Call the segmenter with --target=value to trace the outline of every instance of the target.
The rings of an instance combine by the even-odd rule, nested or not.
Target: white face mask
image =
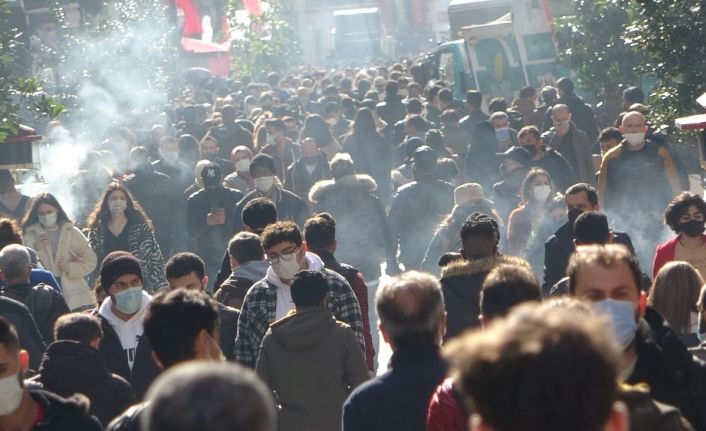
[[[249,171],[249,168],[251,163],[250,159],[241,159],[235,163],[236,170],[239,172],[245,172]]]
[[[55,226],[57,222],[57,212],[56,211],[42,215],[38,215],[38,218],[41,225],[46,228],[50,228]]]
[[[275,139],[274,135],[268,133],[266,139],[266,143],[269,145],[275,145]]]
[[[0,379],[0,416],[6,416],[16,411],[19,407],[23,394],[23,390],[19,383],[18,376],[16,375],[11,375],[4,378]]]
[[[534,186],[533,193],[534,199],[540,202],[545,202],[551,193],[551,186],[549,185],[536,185],[538,186]]]
[[[644,132],[641,132],[637,133],[625,133],[624,136],[625,139],[631,147],[635,147],[641,144],[645,139],[645,134]]]
[[[109,200],[108,204],[110,212],[124,212],[127,206],[126,200],[124,199],[116,199],[112,200]]]
[[[289,254],[280,256],[280,258],[276,262],[272,264],[272,268],[277,275],[281,280],[290,280],[294,277],[296,273],[300,271],[301,267],[300,263],[297,260],[297,251]]]
[[[254,183],[257,190],[263,193],[269,192],[273,186],[275,182],[275,176],[266,176],[264,177],[254,178]]]

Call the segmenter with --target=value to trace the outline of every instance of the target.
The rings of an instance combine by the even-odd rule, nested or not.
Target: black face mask
[[[533,145],[526,145],[528,146],[523,146],[521,147],[529,153],[531,159],[535,159],[534,158],[537,153],[537,148]]]
[[[679,231],[690,237],[698,237],[702,235],[705,230],[704,221],[698,220],[690,220],[679,225]]]
[[[576,208],[573,208],[568,211],[568,220],[571,226],[574,226],[576,219],[584,212],[580,209]]]

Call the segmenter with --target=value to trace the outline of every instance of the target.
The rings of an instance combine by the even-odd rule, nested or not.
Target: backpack
[[[40,283],[32,287],[30,294],[26,297],[22,297],[7,290],[7,286],[3,286],[0,290],[0,295],[13,299],[24,304],[29,310],[36,323],[38,328],[43,328],[45,325],[45,320],[51,318],[51,310],[53,309],[55,292],[53,288],[42,283]],[[39,321],[40,316],[44,316],[44,320]]]

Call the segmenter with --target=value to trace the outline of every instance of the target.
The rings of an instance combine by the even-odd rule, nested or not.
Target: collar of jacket
[[[484,258],[471,260],[461,259],[453,261],[442,269],[442,279],[451,278],[451,277],[472,275],[490,271],[494,267],[499,264],[508,263],[523,266],[530,269],[529,264],[523,259],[517,257],[506,255],[497,255]]]
[[[389,364],[389,368],[394,369],[418,364],[420,361],[429,360],[442,360],[440,354],[440,347],[433,343],[427,343],[423,344],[403,346],[396,349],[391,357]]]
[[[336,179],[317,181],[312,187],[309,193],[309,199],[315,203],[321,199],[323,194],[330,192],[335,189],[341,190],[340,189],[345,187],[347,189],[363,190],[367,193],[374,192],[377,188],[377,184],[373,178],[365,174],[355,174]]]

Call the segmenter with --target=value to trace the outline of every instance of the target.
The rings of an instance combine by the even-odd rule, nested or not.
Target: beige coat
[[[70,309],[75,310],[95,306],[95,298],[85,278],[94,270],[97,264],[97,259],[85,236],[71,222],[64,222],[61,226],[56,254],[52,256],[52,251],[50,246],[35,250],[39,259],[46,269],[52,272],[56,277],[60,278],[63,295]],[[23,241],[26,246],[34,247],[40,233],[46,230],[39,224],[33,224],[26,229],[23,235]],[[68,268],[65,272],[60,269],[57,262],[63,258],[69,263]]]

